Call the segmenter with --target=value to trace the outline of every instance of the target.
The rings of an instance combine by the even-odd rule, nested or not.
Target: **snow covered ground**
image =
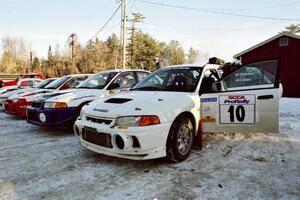
[[[284,133],[290,135],[295,135],[300,137],[300,99],[286,98],[282,98],[280,104],[280,133]]]
[[[300,99],[282,99],[280,107],[280,134],[263,134],[259,133],[251,134],[210,134],[205,136],[205,148],[201,151],[193,150],[189,158],[185,162],[174,164],[168,162],[164,159],[160,159],[148,161],[133,161],[108,157],[94,153],[82,147],[70,129],[44,129],[30,125],[23,120],[0,113],[0,200],[13,199],[153,199],[286,199],[300,199]]]

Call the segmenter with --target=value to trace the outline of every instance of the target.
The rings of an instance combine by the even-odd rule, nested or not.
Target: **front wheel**
[[[171,128],[167,142],[167,157],[168,159],[176,162],[180,162],[186,159],[188,156],[191,150],[193,142],[194,134],[194,129],[192,124],[189,118],[185,117],[181,117],[177,119],[176,119]]]

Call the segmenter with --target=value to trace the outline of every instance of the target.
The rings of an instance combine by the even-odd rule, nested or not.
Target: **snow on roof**
[[[265,44],[269,43],[269,42],[274,40],[283,36],[286,36],[298,39],[300,39],[300,36],[299,35],[291,34],[286,32],[282,32],[258,44],[239,53],[233,56],[233,58],[236,58],[257,48],[264,45]]]

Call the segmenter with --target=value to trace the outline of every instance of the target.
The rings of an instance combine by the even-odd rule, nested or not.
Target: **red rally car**
[[[19,109],[21,108],[24,106],[25,106],[24,103],[23,104],[21,100],[20,103],[18,97],[25,97],[34,94],[35,91],[41,89],[42,89],[56,79],[57,78],[48,78],[50,79],[46,79],[31,88],[28,88],[17,90],[12,91],[7,93],[8,98],[7,99],[4,104],[5,113],[11,115],[17,115],[25,116],[25,114],[23,115],[23,112]],[[24,112],[27,109],[25,108]],[[20,106],[18,104],[19,102]],[[32,104],[28,105],[29,106]],[[26,104],[26,100],[25,103]]]

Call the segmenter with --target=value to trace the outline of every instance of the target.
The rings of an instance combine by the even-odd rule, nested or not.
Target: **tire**
[[[186,159],[188,156],[192,148],[194,136],[194,129],[192,124],[189,118],[182,116],[184,117],[180,117],[174,121],[170,130],[167,142],[167,159],[168,159],[175,162],[180,162]]]

